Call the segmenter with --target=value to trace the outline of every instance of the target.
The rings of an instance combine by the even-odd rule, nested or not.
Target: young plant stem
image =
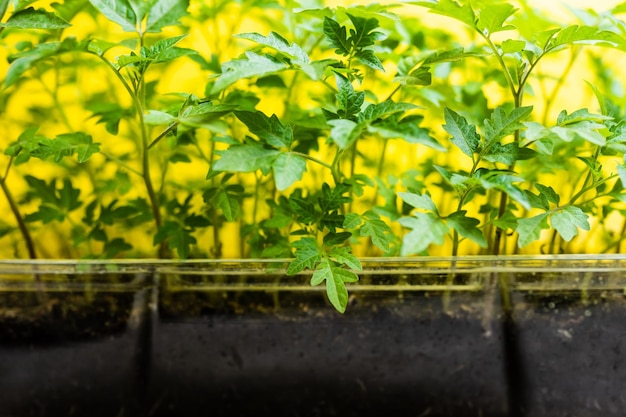
[[[149,143],[147,127],[144,117],[144,103],[140,97],[144,89],[141,85],[142,77],[136,91],[130,86],[126,80],[113,64],[106,59],[103,55],[94,54],[102,60],[106,65],[116,76],[130,96],[136,109],[140,131],[140,149],[142,170],[141,174],[147,193],[156,229],[158,231],[162,225],[162,221],[159,198],[153,186],[150,171],[149,148]],[[166,242],[164,241],[159,244],[158,255],[161,259],[167,257],[168,253]]]
[[[19,207],[8,186],[6,180],[11,165],[11,161],[4,176],[0,177],[0,187],[10,207],[12,213],[17,223],[28,253],[30,259],[37,259],[37,254],[33,240],[25,221],[19,209]]]

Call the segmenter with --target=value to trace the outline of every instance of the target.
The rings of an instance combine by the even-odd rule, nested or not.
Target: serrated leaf
[[[358,276],[353,272],[340,267],[334,266],[327,260],[323,260],[314,273],[311,279],[311,286],[317,286],[326,280],[326,291],[328,299],[338,312],[344,313],[347,306],[348,298],[348,293],[344,282],[354,282],[358,280]]]
[[[440,245],[444,243],[445,237],[449,231],[448,226],[436,216],[431,213],[416,212],[413,217],[404,217],[399,219],[399,224],[412,230],[404,236],[401,251],[402,256],[425,253],[428,248],[431,244],[435,244]]]
[[[304,237],[292,243],[294,250],[295,259],[291,261],[287,269],[287,275],[294,275],[306,269],[315,269],[316,264],[322,260],[322,255],[315,239],[308,237]]]
[[[176,251],[180,259],[187,259],[191,250],[191,246],[197,243],[197,240],[191,235],[191,231],[178,223],[173,221],[166,221],[158,230],[154,237],[153,244],[157,244],[167,240],[169,248]]]
[[[515,186],[515,182],[521,182],[524,180],[508,171],[504,170],[491,170],[480,168],[474,174],[473,178],[478,179],[484,189],[492,189],[494,188],[503,191],[513,199],[521,204],[525,209],[530,209],[531,205],[525,193]]]
[[[521,249],[531,243],[540,239],[541,231],[547,229],[550,227],[547,221],[548,215],[547,213],[543,213],[529,218],[523,218],[518,220],[516,230],[519,236],[518,245]]]
[[[246,111],[235,112],[236,117],[246,125],[250,131],[260,138],[264,142],[276,148],[291,148],[293,141],[293,131],[290,125],[285,126],[279,121],[278,117],[274,114],[270,117],[266,116],[263,112],[259,111],[252,112]]]
[[[483,159],[493,163],[501,163],[509,166],[513,165],[516,161],[531,159],[538,153],[530,148],[521,148],[514,142],[503,145],[495,141],[483,155]]]
[[[415,208],[423,210],[430,211],[436,214],[439,213],[436,206],[430,195],[426,194],[419,194],[408,192],[399,192],[398,195],[404,202],[410,205]]]
[[[560,210],[553,213],[550,218],[551,224],[557,231],[565,241],[569,241],[578,234],[578,228],[585,230],[590,230],[590,226],[588,222],[588,217],[580,208],[573,206],[565,206]]]
[[[485,124],[484,135],[488,147],[492,141],[497,141],[515,132],[523,127],[522,121],[529,117],[532,112],[533,106],[531,106],[513,108],[508,114],[502,107],[497,107],[492,113],[490,119],[485,119],[484,124]]]
[[[325,16],[323,26],[323,32],[329,41],[330,47],[336,48],[335,53],[346,56],[350,54],[352,45],[348,40],[346,27],[341,25],[335,20]]]
[[[356,116],[361,110],[361,106],[363,105],[365,96],[364,92],[356,92],[351,82],[346,78],[341,75],[337,74],[335,75],[337,87],[339,91],[336,96],[338,103],[338,113],[341,119],[350,119],[356,121]]]
[[[122,238],[116,238],[105,242],[103,249],[105,258],[111,259],[117,256],[121,253],[127,251],[132,250],[134,247]]]
[[[376,215],[367,215],[363,217],[364,222],[360,230],[360,236],[365,237],[370,237],[373,244],[384,252],[388,251],[394,238],[391,227]]]
[[[281,35],[275,32],[271,31],[268,36],[264,36],[258,33],[244,33],[235,36],[239,38],[251,40],[274,49],[302,63],[309,63],[310,59],[307,53],[298,45],[294,43],[290,43]]]
[[[478,152],[480,148],[480,137],[476,130],[476,126],[469,124],[465,118],[452,110],[448,108],[444,108],[444,115],[446,124],[442,127],[452,136],[451,141],[465,154],[473,158],[474,153]]]
[[[408,143],[424,145],[441,152],[445,152],[448,150],[443,146],[434,138],[430,135],[430,129],[419,127],[422,120],[422,116],[408,116],[401,119],[398,118],[399,115],[394,114],[386,119],[372,124],[368,128],[368,132],[377,134],[386,139],[401,139]]]
[[[464,209],[450,214],[447,218],[447,222],[448,226],[456,230],[461,237],[467,238],[478,244],[481,247],[487,247],[487,241],[482,231],[478,227],[480,221],[474,218],[468,217],[466,215],[467,213]]]
[[[89,0],[91,4],[107,18],[115,23],[119,24],[124,31],[131,32],[137,31],[137,18],[133,9],[128,0]]]
[[[40,221],[45,224],[55,221],[62,222],[65,218],[65,214],[61,211],[55,207],[50,206],[46,205],[42,205],[38,207],[37,212],[26,214],[23,220],[30,223]]]
[[[291,186],[302,178],[303,174],[306,170],[306,160],[301,156],[291,153],[280,153],[272,163],[272,169],[274,173],[274,178],[277,190],[279,191],[283,191]]]
[[[68,22],[53,13],[45,11],[44,9],[36,9],[29,7],[12,14],[5,23],[0,23],[0,27],[28,29],[63,29],[71,26]]]
[[[351,248],[346,246],[340,246],[332,249],[328,255],[339,264],[347,267],[353,270],[358,271],[362,270],[363,266],[358,258],[353,254]]]
[[[199,127],[210,128],[214,127],[216,122],[234,110],[238,108],[238,106],[234,104],[215,104],[211,102],[207,102],[192,106],[186,107],[177,119],[180,124],[193,127]]]
[[[472,27],[475,27],[476,17],[470,4],[465,4],[461,5],[453,0],[441,0],[437,1],[432,0],[428,1],[411,1],[412,4],[415,4],[429,8],[431,12],[456,19]]]
[[[329,232],[324,236],[323,241],[324,246],[329,247],[334,247],[338,245],[342,245],[353,236],[350,232]]]
[[[347,213],[345,216],[342,228],[347,229],[354,229],[360,226],[363,222],[362,217],[359,215],[355,213]]]
[[[239,172],[252,172],[260,170],[266,173],[270,170],[273,163],[281,152],[274,149],[268,149],[257,143],[247,143],[249,144],[234,145],[225,150],[220,152],[220,157],[213,165],[212,169],[216,171]]]
[[[379,58],[375,55],[374,51],[368,49],[367,49],[356,52],[354,55],[360,62],[369,67],[377,70],[384,71],[384,68]]]
[[[256,53],[248,50],[245,54],[245,58],[237,59],[227,62],[222,65],[222,74],[216,80],[211,89],[210,95],[216,94],[238,81],[242,79],[256,77],[261,77],[287,69],[286,64]]]
[[[427,86],[432,84],[432,75],[429,66],[421,66],[405,75],[401,75],[394,77],[393,82],[397,82],[403,85],[412,85]]]
[[[366,18],[354,15],[355,14],[346,13],[355,28],[350,30],[350,40],[353,49],[358,50],[374,45],[375,41],[385,38],[381,32],[374,32],[374,30],[378,28],[379,24],[378,20],[375,18]]]
[[[511,5],[506,3],[489,3],[481,7],[476,25],[486,36],[497,32],[515,29],[515,26],[511,25],[505,25],[505,22],[515,13],[517,9]]]
[[[411,103],[401,102],[395,102],[391,100],[387,100],[383,102],[375,104],[369,104],[363,111],[361,115],[361,121],[366,121],[370,122],[378,119],[387,117],[393,114],[400,113],[420,108],[420,107]]]
[[[216,207],[220,209],[227,221],[231,222],[235,221],[239,218],[240,210],[240,205],[238,199],[229,193],[224,190],[219,190],[215,196],[215,203]]]
[[[585,26],[573,25],[560,30],[550,38],[544,50],[547,52],[558,50],[560,47],[571,44],[609,44],[617,46],[623,49],[625,43],[624,39],[615,33],[607,31],[591,26]]]
[[[560,197],[556,192],[551,186],[546,186],[538,183],[534,185],[540,193],[542,195],[550,202],[556,205],[558,205],[560,201]]]
[[[150,8],[148,10],[145,32],[160,32],[163,27],[179,24],[179,19],[187,14],[187,9],[189,5],[189,0],[152,0]]]

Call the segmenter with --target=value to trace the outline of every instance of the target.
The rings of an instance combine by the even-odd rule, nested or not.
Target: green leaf
[[[327,260],[323,260],[315,271],[311,279],[311,285],[315,286],[320,284],[326,280],[326,292],[329,300],[338,312],[344,313],[347,306],[348,298],[348,293],[344,282],[357,282],[358,276],[353,272],[340,267],[334,266]]]
[[[563,46],[571,44],[599,44],[605,46],[610,45],[617,46],[623,49],[625,40],[615,33],[603,30],[593,26],[582,26],[574,25],[562,29],[549,39],[544,50],[548,52],[559,50]]]
[[[346,56],[350,54],[352,47],[351,43],[347,37],[347,30],[345,26],[341,26],[337,21],[325,16],[323,26],[323,32],[329,41],[330,47],[336,48],[335,53]]]
[[[432,75],[429,67],[425,66],[421,66],[405,75],[401,75],[394,77],[393,82],[397,82],[403,85],[422,86],[427,86],[432,84]]]
[[[378,28],[379,24],[378,20],[374,18],[367,18],[356,16],[347,12],[346,14],[355,28],[350,30],[350,41],[354,50],[362,50],[367,47],[374,45],[375,41],[383,39],[386,36],[380,32],[374,32],[374,30]]]
[[[234,35],[239,38],[251,40],[274,49],[295,60],[301,63],[309,63],[310,59],[305,51],[298,45],[294,43],[290,43],[278,33],[271,31],[268,36],[264,36],[258,33],[242,33],[244,34]]]
[[[191,106],[185,108],[177,118],[178,122],[183,125],[194,127],[212,128],[215,122],[219,120],[239,107],[234,104],[215,104],[211,102],[206,102]]]
[[[513,142],[503,145],[495,141],[484,154],[483,158],[488,161],[494,163],[501,163],[510,166],[514,164],[517,161],[530,159],[536,156],[537,152],[529,148],[520,148],[516,142]]]
[[[135,13],[128,0],[89,0],[91,4],[107,18],[115,23],[119,24],[125,32],[136,32],[138,28],[137,27],[138,22]]]
[[[580,208],[573,206],[565,206],[560,210],[553,213],[550,219],[552,225],[565,241],[569,241],[578,234],[578,228],[585,230],[590,230],[590,226],[588,222],[588,217]]]
[[[467,213],[464,209],[450,214],[447,218],[447,222],[448,226],[456,230],[461,237],[467,238],[478,244],[481,247],[487,247],[487,241],[482,231],[478,227],[480,221],[474,218],[468,217],[466,215]]]
[[[511,25],[505,25],[506,20],[510,18],[515,13],[517,9],[511,5],[506,3],[495,3],[489,2],[481,7],[478,20],[476,24],[477,28],[482,31],[486,36],[497,32],[515,29],[515,27]]]
[[[63,29],[71,26],[68,22],[53,13],[45,11],[44,9],[36,9],[29,7],[14,13],[5,23],[0,23],[0,27],[30,29]]]
[[[626,167],[623,165],[618,165],[617,168],[619,177],[623,187],[626,188]]]
[[[122,118],[129,114],[129,110],[124,108],[117,103],[110,103],[102,102],[100,98],[94,96],[94,99],[89,101],[85,106],[86,109],[93,113],[91,117],[98,118],[97,123],[104,123],[107,131],[113,135],[117,135],[119,131],[119,125]]]
[[[66,38],[60,42],[40,43],[35,47],[26,51],[22,52],[11,57],[12,61],[6,74],[5,83],[5,87],[9,87],[18,80],[20,76],[38,62],[52,56],[56,56],[66,52],[77,51],[87,51],[90,41],[78,42],[73,38]]]
[[[508,39],[502,42],[501,47],[503,54],[510,54],[522,52],[526,47],[526,42],[519,40]]]
[[[197,54],[195,50],[185,48],[181,48],[174,46],[188,35],[179,36],[163,39],[158,41],[150,47],[143,47],[141,51],[141,58],[146,58],[150,60],[154,63],[163,63],[172,61],[177,58],[188,55]]]
[[[362,217],[359,214],[355,213],[347,213],[345,216],[344,222],[342,227],[345,229],[354,229],[362,225],[363,223]]]
[[[127,242],[122,238],[116,238],[105,242],[103,250],[104,252],[104,257],[108,259],[114,258],[123,252],[128,251],[133,249],[133,246]]]
[[[374,51],[367,49],[356,52],[354,55],[361,62],[365,65],[371,68],[379,70],[384,71],[384,68],[379,58],[375,56]]]
[[[540,193],[542,195],[550,202],[556,205],[558,205],[560,201],[560,197],[556,192],[551,186],[546,186],[538,183],[534,185]]]
[[[157,244],[167,240],[169,249],[176,250],[179,257],[182,259],[188,258],[191,250],[191,246],[197,243],[197,240],[191,234],[192,231],[173,221],[166,221],[158,230],[154,237],[153,244]]]
[[[343,245],[346,241],[352,237],[352,233],[348,232],[328,232],[323,238],[323,245],[327,247],[335,247],[339,245]]]
[[[368,127],[368,132],[377,134],[386,139],[402,139],[408,143],[424,145],[441,152],[445,152],[448,150],[440,144],[430,135],[431,131],[427,128],[419,127],[424,117],[417,115],[407,116],[401,119],[399,114],[394,114],[389,117],[381,121],[376,122]]]
[[[525,209],[530,209],[531,205],[527,197],[514,183],[523,181],[523,179],[506,170],[490,170],[483,168],[479,168],[474,174],[474,178],[478,179],[483,188],[487,190],[494,188],[503,191],[513,199],[521,204]]]
[[[466,119],[449,108],[444,108],[444,115],[446,123],[443,127],[452,137],[451,140],[464,154],[473,158],[474,153],[480,152],[480,137],[476,131],[476,126],[468,123]]]
[[[282,191],[290,187],[302,178],[303,174],[306,170],[306,160],[301,156],[291,153],[280,153],[273,162],[272,167],[277,190]]]
[[[57,188],[57,181],[53,179],[48,183],[45,181],[29,175],[24,177],[28,184],[31,192],[34,196],[42,201],[42,203],[37,212],[28,216],[28,221],[35,221],[40,220],[46,223],[55,220],[62,221],[67,214],[81,207],[83,203],[79,200],[80,190],[73,187],[72,182],[68,179],[64,179],[62,188]]]
[[[476,18],[472,7],[468,4],[459,5],[455,0],[429,0],[427,1],[411,1],[412,4],[415,4],[429,8],[431,12],[453,18],[462,22],[472,27],[475,27]]]
[[[213,165],[212,169],[216,171],[239,172],[252,172],[260,170],[266,173],[270,171],[272,165],[277,157],[281,154],[278,150],[265,148],[263,145],[256,143],[249,143],[240,145],[234,145],[225,150],[220,153],[220,157]]]
[[[361,106],[363,105],[365,96],[364,92],[355,92],[353,85],[349,80],[341,75],[336,74],[336,83],[339,91],[336,96],[338,103],[338,114],[341,119],[349,119],[357,122],[356,116],[361,112]]]
[[[331,125],[331,129],[329,139],[341,149],[346,149],[357,139],[361,132],[361,127],[356,123],[350,120],[344,119],[328,120],[328,124]]]
[[[501,139],[524,127],[523,126],[522,121],[529,117],[532,112],[533,108],[532,106],[513,108],[508,114],[502,107],[497,107],[492,113],[490,118],[484,121],[485,125],[484,134],[487,146],[493,142]]]
[[[148,10],[148,16],[146,24],[145,32],[160,32],[163,27],[179,24],[178,20],[187,14],[187,9],[189,5],[189,0],[152,0],[150,8]]]
[[[306,269],[314,270],[316,265],[316,264],[322,260],[322,255],[315,239],[308,237],[304,237],[292,243],[292,245],[295,249],[294,253],[295,259],[290,262],[287,271],[287,275],[294,275]]]
[[[24,216],[24,220],[30,223],[40,221],[45,224],[55,221],[62,222],[65,218],[65,214],[57,208],[46,205],[42,205],[38,207],[37,212],[27,214]]]
[[[339,247],[335,247],[330,251],[329,256],[340,265],[343,265],[353,270],[362,270],[362,265],[359,259],[355,255],[351,253],[351,247],[341,246]]]
[[[237,220],[241,211],[239,201],[237,197],[232,195],[225,190],[220,189],[215,196],[215,206],[221,210],[223,214],[227,221],[232,222]]]
[[[399,192],[398,195],[404,202],[412,206],[412,207],[427,211],[430,211],[438,215],[437,207],[429,194],[419,194],[407,192]]]
[[[209,94],[213,95],[218,93],[238,81],[242,79],[254,77],[261,77],[284,70],[288,66],[284,63],[278,62],[270,58],[251,51],[247,51],[244,58],[238,59],[224,63],[222,66],[222,74],[216,80]]]
[[[361,121],[371,122],[398,113],[404,113],[407,111],[421,108],[413,103],[399,102],[395,102],[391,100],[387,100],[383,102],[375,104],[369,104],[363,111],[361,115]]]
[[[521,249],[531,243],[540,239],[541,231],[547,229],[550,227],[547,221],[548,215],[547,213],[543,213],[529,218],[523,218],[518,220],[516,230],[519,235],[518,245]]]
[[[416,212],[413,217],[404,217],[399,219],[399,224],[412,230],[404,236],[401,251],[401,256],[406,256],[414,254],[424,254],[431,244],[435,244],[440,245],[444,243],[445,237],[449,231],[448,226],[435,215],[431,213]]]
[[[387,252],[390,248],[390,246],[394,239],[393,233],[391,227],[386,223],[376,214],[370,212],[363,215],[363,224],[359,231],[361,237],[370,237],[373,244],[384,252]]]
[[[161,111],[153,110],[149,110],[144,116],[144,122],[149,125],[168,125],[176,121],[176,117],[168,113]]]
[[[278,149],[284,148],[288,149],[291,148],[293,141],[293,131],[290,125],[283,126],[275,114],[268,118],[263,112],[259,111],[252,112],[248,111],[239,111],[235,113],[236,117],[244,123],[252,133],[258,136],[260,140]]]

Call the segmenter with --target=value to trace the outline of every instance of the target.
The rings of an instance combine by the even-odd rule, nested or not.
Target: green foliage
[[[99,258],[132,256],[193,258],[234,256],[290,258],[287,274],[311,273],[311,285],[324,285],[329,303],[340,312],[347,310],[350,285],[356,285],[364,256],[573,252],[597,243],[587,236],[613,236],[605,250],[619,249],[626,222],[626,114],[621,73],[603,53],[619,56],[626,48],[622,6],[603,12],[577,11],[569,21],[560,23],[525,2],[430,0],[404,2],[419,13],[403,15],[405,9],[389,5],[330,7],[315,1],[295,10],[293,2],[201,2],[190,7],[188,0],[91,0],[53,4],[48,8],[35,8],[30,1],[0,2],[0,36],[7,58],[1,103],[6,138],[3,147],[2,191],[16,225],[2,225],[0,239],[22,237],[29,256],[37,257],[42,230],[60,235],[65,256]],[[67,31],[82,27],[83,18],[96,23],[93,29]],[[432,25],[427,13],[434,13],[447,24]],[[255,32],[236,33],[251,19]],[[587,96],[596,97],[597,105],[588,104]],[[577,70],[586,84],[572,77]]]

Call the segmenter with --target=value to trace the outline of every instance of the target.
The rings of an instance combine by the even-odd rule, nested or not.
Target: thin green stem
[[[143,177],[143,174],[139,171],[131,167],[123,161],[120,159],[103,151],[98,152],[106,158],[114,162],[119,165],[123,168],[132,173],[141,177]]]
[[[154,188],[151,177],[150,170],[148,132],[144,117],[144,104],[138,93],[130,86],[126,80],[113,64],[108,61],[104,56],[95,53],[113,72],[119,80],[130,96],[135,106],[140,128],[140,147],[142,170],[141,175],[143,179],[149,199],[155,225],[157,230],[161,227],[162,221],[159,198]],[[167,253],[166,242],[161,242],[159,249],[159,257],[166,257]],[[138,85],[137,90],[144,90],[142,86]],[[143,38],[140,42],[143,43]]]
[[[171,124],[162,132],[147,146],[147,150],[149,150],[152,148],[161,141],[161,140],[178,127],[178,124],[179,123],[175,122]]]
[[[33,239],[22,215],[20,211],[19,206],[6,182],[10,168],[12,165],[13,158],[11,158],[8,165],[4,176],[0,177],[0,187],[2,190],[9,205],[11,211],[16,221],[25,244],[30,259],[36,259],[37,255]]]

